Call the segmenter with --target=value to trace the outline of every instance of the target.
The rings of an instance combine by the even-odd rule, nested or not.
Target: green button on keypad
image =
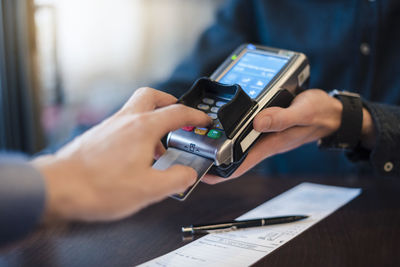
[[[212,129],[208,132],[207,136],[211,138],[216,139],[220,138],[222,134],[220,131],[213,129]]]

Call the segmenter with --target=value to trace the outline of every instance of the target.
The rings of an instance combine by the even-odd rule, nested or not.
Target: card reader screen
[[[219,81],[224,84],[239,84],[242,88],[251,98],[257,98],[266,86],[283,67],[289,60],[289,58],[282,57],[251,52],[247,52],[237,62]]]

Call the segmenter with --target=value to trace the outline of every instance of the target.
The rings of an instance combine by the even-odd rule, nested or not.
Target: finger
[[[258,114],[254,119],[253,126],[256,131],[263,132],[271,132],[282,131],[291,127],[299,125],[304,125],[305,118],[303,113],[298,109],[296,105],[294,105],[287,108],[273,107],[265,109]]]
[[[156,146],[154,155],[154,159],[158,160],[166,151],[166,150],[163,145],[161,141],[159,141]]]
[[[296,148],[306,143],[310,142],[315,141],[314,130],[310,127],[294,127],[281,132],[271,133],[261,138],[251,149],[243,163],[239,167],[234,173],[231,177],[236,177],[242,175],[263,160],[274,155],[278,154],[283,153]]]
[[[121,110],[128,113],[137,113],[150,111],[160,107],[162,107],[176,103],[177,99],[173,96],[164,92],[154,89],[148,87],[144,87],[136,90],[134,94],[130,98]]]
[[[211,118],[203,112],[180,104],[177,104],[159,109],[149,115],[149,122],[152,126],[157,137],[159,139],[167,133],[174,130],[178,129],[184,126],[208,126],[211,122]]]
[[[216,184],[230,180],[230,176],[229,178],[223,178],[215,175],[207,174],[202,178],[202,182],[212,185]]]
[[[156,177],[157,181],[155,184],[156,189],[163,195],[167,196],[172,194],[184,192],[189,186],[193,185],[196,180],[197,176],[197,172],[192,168],[186,166],[180,165],[175,165],[163,171],[155,170],[157,173]]]

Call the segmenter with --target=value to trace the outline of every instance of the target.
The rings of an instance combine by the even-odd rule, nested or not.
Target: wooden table
[[[347,177],[343,178],[321,178],[277,177],[271,178],[259,176],[250,173],[236,180],[213,186],[201,184],[184,203],[169,199],[145,209],[130,218],[117,222],[105,224],[73,224],[43,227],[22,243],[0,250],[0,266],[133,266],[169,252],[187,243],[187,241],[182,241],[180,227],[194,223],[231,220],[262,203],[304,181],[333,185],[353,187],[360,187],[364,190],[360,196],[308,230],[262,259],[254,266],[400,266],[400,179]]]

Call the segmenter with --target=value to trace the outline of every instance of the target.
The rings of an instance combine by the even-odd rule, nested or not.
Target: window
[[[39,150],[42,144],[39,123],[39,116],[37,101],[36,86],[34,71],[34,41],[33,31],[29,28],[33,26],[32,19],[33,12],[31,0],[22,1],[8,0],[0,0],[0,106],[0,149],[7,150],[22,151],[28,153],[33,153]]]

